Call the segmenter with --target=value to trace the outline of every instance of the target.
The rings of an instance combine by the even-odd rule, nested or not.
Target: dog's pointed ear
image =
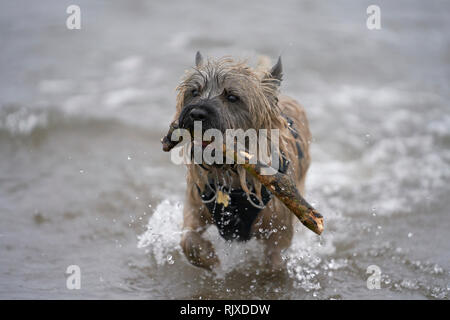
[[[283,74],[281,56],[280,56],[277,61],[275,65],[271,68],[269,72],[268,71],[262,79],[262,82],[268,84],[276,89],[280,86],[282,80]]]
[[[195,58],[195,64],[197,68],[200,68],[203,64],[204,59],[203,58],[202,53],[201,55],[200,51],[197,51]]]
[[[281,57],[280,55],[277,62],[270,71],[270,76],[274,79],[276,79],[280,81],[281,83],[283,74]]]

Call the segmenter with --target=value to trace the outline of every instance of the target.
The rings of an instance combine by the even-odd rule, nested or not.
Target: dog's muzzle
[[[212,104],[208,103],[202,103],[198,104],[188,105],[184,107],[180,115],[179,120],[180,127],[191,131],[191,133],[194,128],[194,122],[199,120],[202,124],[202,128],[203,132],[208,129],[213,128],[220,130],[221,127],[219,115],[216,109]]]

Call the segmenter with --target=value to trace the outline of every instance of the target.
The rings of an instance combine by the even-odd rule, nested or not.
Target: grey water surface
[[[366,9],[374,1],[143,1],[75,1],[81,7],[81,30],[66,29],[67,8],[74,1],[0,1],[0,298],[25,299],[353,299],[448,299],[450,295],[450,112],[449,99],[450,30],[449,1],[375,1],[381,7],[381,30],[368,30]],[[325,231],[320,238],[299,224],[291,248],[284,253],[287,269],[279,274],[266,273],[261,266],[262,250],[256,240],[243,244],[225,243],[214,227],[207,231],[223,263],[214,275],[189,265],[179,249],[185,169],[172,163],[168,154],[162,152],[159,140],[167,130],[175,107],[175,90],[184,70],[192,66],[197,49],[210,58],[231,55],[255,61],[261,53],[274,59],[282,54],[285,74],[281,91],[299,100],[306,107],[312,133],[312,162],[306,183],[307,197],[325,217]],[[81,271],[81,289],[66,289],[66,268],[77,264]],[[367,268],[373,264],[381,269],[381,289],[367,289]]]

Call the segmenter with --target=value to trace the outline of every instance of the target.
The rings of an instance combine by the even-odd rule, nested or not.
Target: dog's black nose
[[[194,121],[205,121],[203,120],[207,119],[208,113],[205,109],[199,108],[193,108],[189,114],[189,117]]]

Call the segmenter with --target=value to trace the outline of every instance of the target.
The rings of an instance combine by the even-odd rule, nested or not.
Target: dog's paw
[[[220,264],[220,262],[216,254],[213,246],[211,242],[203,238],[202,238],[200,234],[194,231],[189,231],[183,235],[181,242],[181,246],[185,255],[189,262],[195,266],[203,268],[208,270],[212,270]]]

